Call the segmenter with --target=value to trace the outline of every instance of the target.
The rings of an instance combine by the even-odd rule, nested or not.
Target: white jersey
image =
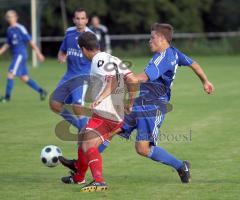
[[[107,78],[113,76],[117,76],[118,85],[116,89],[98,105],[94,109],[94,113],[102,117],[116,121],[122,121],[124,116],[124,94],[125,96],[124,80],[126,76],[132,73],[123,63],[120,59],[109,54],[105,52],[99,52],[93,57],[91,67],[91,74],[90,72],[91,77],[92,99],[94,101],[97,99],[104,89],[107,83]]]

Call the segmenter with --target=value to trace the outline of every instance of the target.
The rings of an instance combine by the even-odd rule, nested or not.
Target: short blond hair
[[[17,18],[18,16],[18,15],[16,11],[14,10],[8,10],[5,15],[5,17],[6,19],[9,14],[14,14]]]

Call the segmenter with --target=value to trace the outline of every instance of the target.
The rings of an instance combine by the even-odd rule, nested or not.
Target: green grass
[[[137,155],[134,149],[134,141],[124,141],[117,137],[112,141],[111,146],[103,153],[105,178],[111,188],[108,192],[84,194],[79,192],[79,186],[73,185],[65,185],[60,182],[60,177],[67,174],[67,170],[60,166],[53,168],[48,168],[41,164],[39,157],[40,151],[45,145],[54,144],[60,147],[66,157],[76,157],[76,144],[72,142],[65,142],[58,139],[54,133],[55,125],[62,119],[48,109],[48,102],[40,102],[38,94],[32,91],[16,79],[13,96],[12,103],[0,104],[0,199],[114,199],[216,199],[240,199],[239,189],[240,185],[240,155],[240,139],[239,135],[240,125],[239,121],[240,117],[239,101],[240,97],[240,70],[239,66],[240,56],[218,56],[214,57],[194,57],[202,65],[215,87],[215,93],[210,96],[204,93],[200,81],[188,68],[179,68],[173,87],[171,102],[174,110],[168,114],[162,128],[163,133],[178,135],[182,134],[187,135],[192,131],[191,141],[170,142],[164,141],[159,144],[181,159],[187,159],[191,161],[192,167],[192,182],[188,185],[181,184],[178,175],[170,168]],[[45,87],[48,91],[52,91],[66,68],[53,60],[49,60],[36,69],[30,69],[32,77]],[[5,86],[5,76],[9,61],[0,61],[0,94],[3,94]],[[150,58],[132,58],[134,71],[140,72]],[[86,180],[92,180],[89,172]]]

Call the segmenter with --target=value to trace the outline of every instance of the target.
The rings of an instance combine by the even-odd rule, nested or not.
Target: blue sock
[[[86,125],[88,118],[86,117],[77,118],[77,117],[66,109],[64,109],[60,114],[63,118],[78,129],[80,130],[81,129]]]
[[[176,169],[177,171],[181,166],[182,168],[183,163],[182,161],[177,159],[172,155],[162,148],[157,146],[151,146],[150,153],[148,155],[149,158],[155,161],[160,162],[164,164],[169,165]]]
[[[42,89],[34,80],[30,79],[26,82],[27,84],[27,86],[28,84],[31,88],[40,93],[43,91]]]
[[[5,98],[10,100],[11,95],[13,88],[14,84],[14,80],[12,79],[7,79],[6,91]]]
[[[88,122],[88,118],[84,116],[79,117],[81,118],[77,118],[78,122],[77,123],[77,127],[78,129],[82,129],[87,123]]]
[[[99,145],[98,149],[99,153],[101,153],[109,146],[110,142],[109,140],[104,140],[104,142],[100,145]]]

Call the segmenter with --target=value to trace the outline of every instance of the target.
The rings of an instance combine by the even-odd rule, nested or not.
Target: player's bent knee
[[[53,112],[58,113],[60,113],[62,111],[63,107],[63,105],[61,103],[53,101],[50,100],[49,105],[49,106]]]
[[[92,131],[86,131],[83,135],[82,145],[81,145],[84,152],[85,152],[89,149],[93,147],[96,147],[97,148],[102,142],[101,138],[94,132]]]
[[[135,148],[137,153],[142,156],[148,156],[149,152],[150,152],[150,148],[149,143],[148,141],[139,141],[135,143]]]
[[[7,78],[9,79],[13,79],[14,78],[14,74],[9,72],[8,71]]]
[[[25,82],[25,83],[29,81],[29,77],[27,76],[22,76],[20,77],[21,81]]]
[[[140,146],[136,146],[136,151],[139,155],[143,156],[147,156],[149,153],[149,148]]]
[[[78,116],[82,115],[82,109],[83,111],[82,106],[83,105],[78,104],[74,104],[73,106],[73,110],[76,115]]]

